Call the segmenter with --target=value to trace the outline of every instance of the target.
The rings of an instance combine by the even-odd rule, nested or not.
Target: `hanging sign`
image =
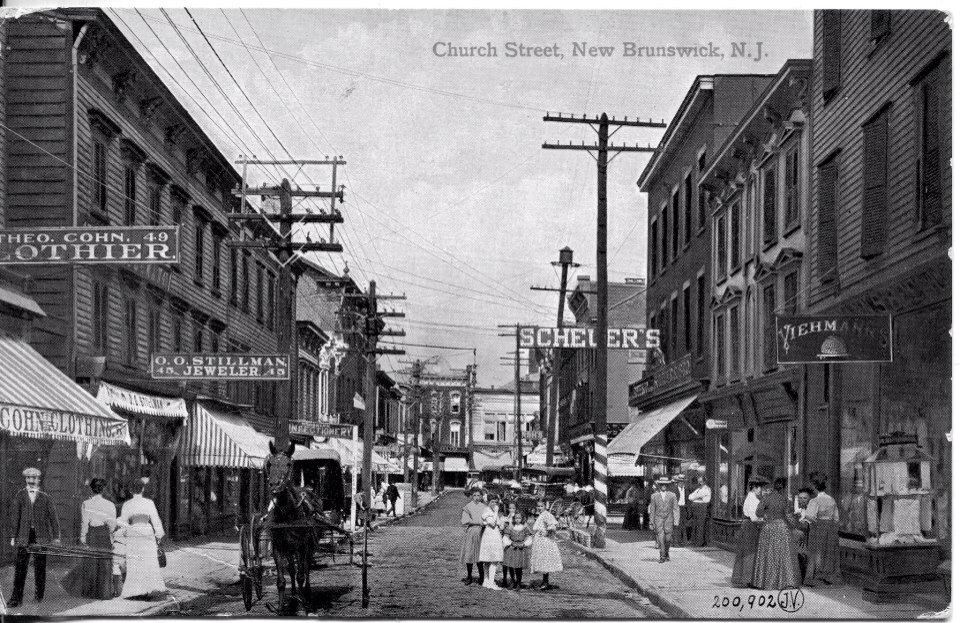
[[[289,355],[281,354],[165,353],[151,355],[151,375],[152,379],[185,381],[198,380],[243,380],[284,381],[289,379]]]
[[[727,420],[715,419],[707,419],[705,422],[706,429],[728,429],[728,424]]]
[[[32,228],[0,229],[0,264],[19,265],[135,263],[156,264],[179,264],[179,226],[123,227],[88,227]]]
[[[889,362],[893,360],[892,339],[892,315],[783,316],[776,315],[777,346],[777,362],[781,364],[798,363],[842,363]]]
[[[311,436],[346,439],[352,439],[354,426],[353,425],[303,420],[291,420],[289,423],[289,433],[296,435]]]
[[[520,348],[561,348],[584,349],[597,347],[596,329],[592,327],[572,326],[559,328],[548,327],[524,326],[518,328],[519,334]],[[607,348],[614,349],[643,350],[657,348],[660,344],[659,330],[640,327],[627,327],[623,328],[607,328]]]

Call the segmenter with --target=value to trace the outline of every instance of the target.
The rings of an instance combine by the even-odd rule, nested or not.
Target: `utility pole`
[[[476,349],[473,349],[473,361],[472,365],[468,366],[468,375],[466,391],[467,431],[468,459],[468,467],[471,471],[475,469],[473,432],[473,409],[474,391],[476,384]]]
[[[296,328],[296,276],[293,266],[297,253],[315,251],[342,252],[342,245],[331,241],[298,243],[293,242],[293,223],[329,223],[332,233],[334,224],[343,223],[343,216],[334,206],[333,200],[343,200],[343,191],[334,187],[329,191],[292,189],[289,180],[283,179],[279,187],[248,188],[244,179],[237,194],[240,198],[240,212],[227,214],[231,221],[265,220],[279,224],[279,231],[265,238],[251,240],[229,241],[228,246],[235,248],[256,248],[274,251],[280,264],[277,298],[278,320],[278,349],[289,356],[290,376],[285,393],[281,391],[275,428],[277,447],[283,452],[289,445],[289,419],[298,409],[298,364],[299,352]],[[277,196],[280,200],[279,214],[243,213],[247,195]],[[331,198],[331,211],[311,214],[293,214],[292,197]],[[331,160],[303,161],[308,164],[346,164],[341,158]],[[239,164],[276,164],[276,161],[257,161],[242,159]]]
[[[405,332],[401,330],[390,330],[383,327],[383,317],[404,317],[401,312],[378,312],[378,300],[375,281],[370,281],[367,296],[367,307],[364,330],[366,341],[366,374],[364,392],[365,412],[363,438],[362,487],[365,514],[364,521],[364,544],[362,556],[362,581],[361,608],[367,608],[369,604],[368,567],[367,563],[368,553],[367,542],[371,518],[372,456],[377,406],[377,356],[383,354],[405,354],[404,350],[391,348],[378,348],[377,343],[380,335],[404,336]],[[387,295],[380,299],[404,300],[403,295]]]
[[[543,148],[587,151],[597,163],[597,306],[596,333],[597,337],[594,400],[594,452],[593,461],[596,531],[593,539],[599,549],[605,547],[605,539],[608,491],[607,486],[607,342],[606,338],[608,325],[607,288],[607,166],[614,158],[608,159],[608,154],[613,151],[614,157],[624,152],[654,152],[654,148],[650,146],[609,145],[610,125],[616,126],[615,133],[623,127],[666,128],[664,121],[660,122],[610,118],[604,112],[597,118],[551,115],[544,115],[544,121],[588,124],[597,134],[598,139],[596,145],[567,145],[544,143]]]
[[[547,432],[546,465],[552,467],[555,447],[556,428],[558,420],[559,382],[559,372],[562,349],[556,348],[551,351],[550,362],[551,385],[550,392],[550,404],[548,413]],[[559,296],[557,318],[557,328],[563,328],[568,272],[569,267],[579,268],[580,264],[573,262],[573,251],[568,247],[564,247],[559,252],[559,261],[551,262],[551,266],[561,266],[561,280],[560,289],[531,286],[531,290],[544,291],[559,291]]]
[[[515,421],[516,433],[517,455],[516,479],[519,483],[523,464],[522,429],[521,400],[520,350],[520,325],[516,324],[516,331],[515,354],[515,372],[514,376],[515,384]]]

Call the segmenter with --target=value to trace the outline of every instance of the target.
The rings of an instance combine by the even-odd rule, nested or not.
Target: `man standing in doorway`
[[[40,490],[41,471],[34,467],[28,467],[22,472],[27,485],[14,496],[10,524],[12,537],[9,544],[16,547],[14,586],[9,605],[16,608],[22,601],[30,555],[28,547],[32,545],[60,544],[60,528],[54,504],[48,495]],[[34,553],[35,601],[40,602],[44,595],[46,575],[46,554]]]
[[[655,533],[657,546],[660,552],[660,563],[669,560],[669,550],[674,528],[679,526],[680,516],[677,496],[666,488],[672,483],[668,477],[662,477],[656,481],[659,490],[652,496],[649,507],[649,511],[651,526]]]
[[[711,501],[712,493],[703,476],[697,476],[697,488],[689,495],[690,508],[692,509],[691,518],[693,526],[692,533],[692,545],[696,547],[703,547],[707,546],[708,534],[709,506]]]

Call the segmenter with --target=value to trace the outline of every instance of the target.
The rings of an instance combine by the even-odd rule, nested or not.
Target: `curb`
[[[658,593],[642,585],[638,582],[625,571],[607,560],[593,550],[571,540],[567,539],[568,543],[588,557],[597,562],[624,584],[632,588],[645,597],[655,606],[667,614],[668,619],[690,619],[695,618],[691,614]]]

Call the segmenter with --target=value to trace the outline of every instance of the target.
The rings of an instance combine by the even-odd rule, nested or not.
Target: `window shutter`
[[[931,225],[940,223],[942,219],[942,200],[940,154],[940,108],[937,72],[935,71],[922,83],[923,128],[922,203],[923,207],[924,225]]]
[[[841,81],[841,10],[824,10],[822,14],[822,60],[823,64],[822,77],[823,81],[822,90],[823,97],[827,99],[840,87]]]
[[[828,162],[823,164],[819,167],[818,206],[818,268],[821,280],[826,281],[832,280],[835,276],[834,272],[837,266],[837,244],[836,197],[838,174],[838,161],[836,155]]]
[[[772,241],[776,238],[776,167],[771,167],[764,171],[763,212],[763,241],[765,244]]]
[[[886,227],[888,194],[887,190],[888,160],[888,111],[884,110],[864,127],[864,179],[863,202],[863,222],[861,230],[861,256],[866,259],[882,253],[886,235]]]

